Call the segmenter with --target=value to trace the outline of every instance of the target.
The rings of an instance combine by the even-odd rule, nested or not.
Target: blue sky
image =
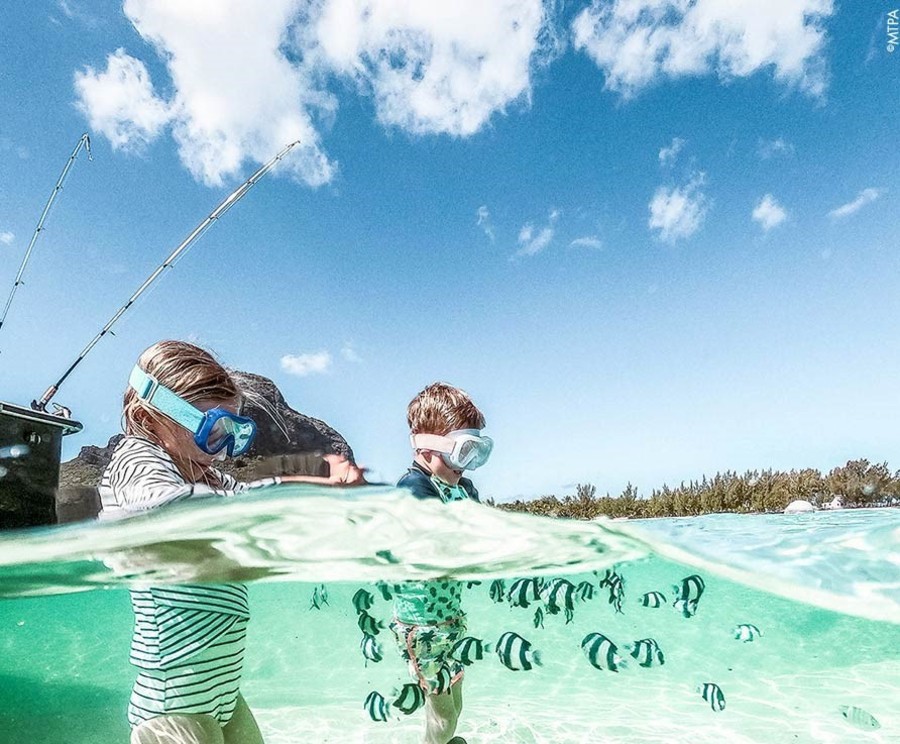
[[[57,396],[85,423],[85,433],[67,440],[65,457],[116,432],[127,373],[141,349],[162,338],[187,338],[213,349],[225,363],[272,377],[295,408],[335,425],[378,477],[396,479],[409,461],[404,407],[421,387],[439,378],[466,388],[485,412],[496,455],[474,478],[484,494],[501,499],[572,491],[579,481],[616,493],[630,480],[643,491],[725,469],[815,467],[826,470],[858,456],[900,465],[897,318],[900,314],[896,150],[900,57],[887,51],[886,6],[818,0],[684,4],[661,0],[543,4],[537,0],[427,4],[390,0],[347,0],[195,3],[52,1],[3,8],[0,29],[0,286],[5,298],[49,192],[82,131],[92,135],[94,161],[80,155],[50,216],[0,338],[0,398],[22,403],[42,393],[151,271],[241,180],[293,138],[303,150],[229,212],[86,359]]]

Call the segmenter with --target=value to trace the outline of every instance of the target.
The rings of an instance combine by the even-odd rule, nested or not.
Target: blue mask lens
[[[256,433],[256,425],[251,419],[237,415],[220,408],[215,408],[207,411],[203,414],[204,420],[194,437],[195,442],[199,448],[208,454],[214,455],[225,449],[228,456],[233,457],[244,453],[250,448]]]

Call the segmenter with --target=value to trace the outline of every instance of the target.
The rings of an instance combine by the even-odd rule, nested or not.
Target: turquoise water
[[[509,514],[472,504],[422,504],[382,488],[337,498],[308,489],[283,489],[248,500],[185,505],[125,523],[98,524],[21,533],[0,541],[0,723],[0,742],[126,742],[125,709],[134,672],[127,661],[132,619],[126,586],[150,580],[250,579],[252,611],[243,691],[269,742],[418,742],[424,725],[421,712],[384,723],[370,722],[361,704],[371,689],[387,695],[406,680],[405,669],[386,630],[380,634],[385,660],[365,665],[351,596],[366,585],[377,598],[371,614],[387,621],[390,609],[371,582],[449,575],[483,582],[463,592],[470,634],[491,642],[507,631],[517,631],[540,650],[544,664],[528,672],[509,672],[493,654],[469,667],[464,684],[465,707],[458,732],[475,742],[900,742],[900,530],[895,509],[861,510],[793,516],[713,516],[683,520],[580,523]],[[534,610],[495,603],[487,594],[492,578],[524,576],[562,577],[595,585],[594,599],[575,602],[574,619],[545,615],[543,628],[533,627]],[[665,665],[644,669],[620,648],[630,667],[617,673],[593,669],[580,649],[581,640],[590,632],[601,632],[619,645],[653,637],[665,654]],[[694,616],[686,618],[672,607],[671,585],[695,573],[707,584]],[[611,566],[625,578],[623,612],[617,614],[597,580]],[[726,709],[715,712],[695,689],[704,682],[716,683],[725,695]],[[855,706],[877,719],[878,729],[845,719],[841,706]],[[764,635],[750,643],[734,639],[732,629],[740,623],[753,623]],[[642,607],[637,598],[649,591],[664,591],[669,602],[658,609]],[[329,605],[309,609],[314,588],[327,585]]]

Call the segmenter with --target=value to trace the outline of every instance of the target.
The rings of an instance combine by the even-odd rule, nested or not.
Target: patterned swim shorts
[[[430,625],[413,625],[401,622],[395,618],[390,624],[390,628],[394,634],[403,659],[408,663],[409,673],[419,684],[426,693],[431,694],[448,691],[450,686],[462,679],[465,666],[450,657],[450,652],[455,644],[465,636],[466,630],[465,618],[459,617],[443,623]],[[447,671],[441,673],[445,666]]]

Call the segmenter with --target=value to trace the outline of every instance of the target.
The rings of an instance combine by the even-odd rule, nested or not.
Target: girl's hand
[[[330,475],[325,476],[286,475],[281,477],[281,483],[307,483],[334,486],[350,486],[363,485],[367,483],[364,476],[365,469],[358,467],[342,456],[332,454],[322,456],[329,463]]]
[[[327,481],[333,485],[348,486],[362,485],[367,483],[364,476],[365,469],[357,466],[342,456],[333,454],[324,456],[330,467],[330,475]]]

